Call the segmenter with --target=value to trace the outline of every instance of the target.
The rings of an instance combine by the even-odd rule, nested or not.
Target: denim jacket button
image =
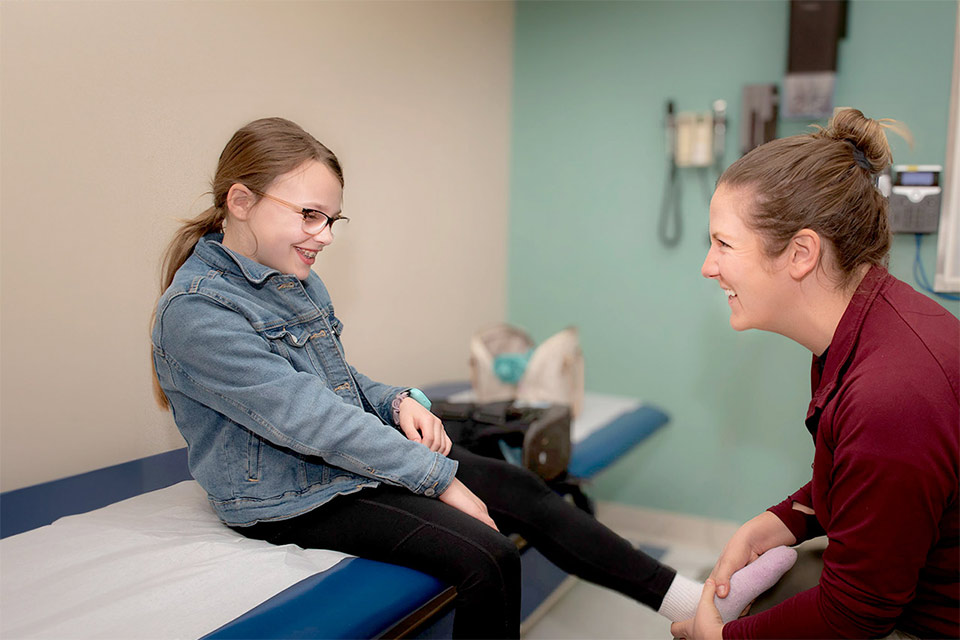
[[[432,487],[425,490],[424,495],[428,497],[432,497],[435,495],[435,491]]]

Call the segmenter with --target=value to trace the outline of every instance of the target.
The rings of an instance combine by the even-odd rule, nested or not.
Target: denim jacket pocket
[[[311,336],[309,329],[304,326],[290,326],[282,325],[277,327],[273,327],[262,330],[262,334],[281,355],[288,355],[287,347],[300,348],[305,347]]]
[[[298,478],[302,491],[313,487],[329,484],[330,480],[330,469],[321,459],[298,455]]]
[[[262,330],[261,334],[270,344],[273,351],[290,362],[297,370],[311,373],[318,376],[323,380],[327,378],[321,355],[317,349],[317,345],[311,343],[311,339],[323,334],[323,332],[313,332],[308,325],[283,325]]]

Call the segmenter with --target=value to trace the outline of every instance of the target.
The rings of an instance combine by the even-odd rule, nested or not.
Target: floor
[[[618,593],[571,577],[525,623],[522,629],[523,638],[530,640],[587,639],[595,640],[620,638],[643,639],[671,639],[670,622],[653,611]],[[600,503],[597,512],[598,519],[638,546],[647,546],[667,550],[661,561],[677,569],[679,573],[700,580],[708,574],[725,543],[737,528],[737,523],[683,515],[649,509]]]

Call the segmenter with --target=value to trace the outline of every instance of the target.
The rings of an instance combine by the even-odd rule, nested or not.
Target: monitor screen
[[[937,186],[937,182],[938,172],[930,171],[905,171],[897,174],[897,185],[904,186]]]

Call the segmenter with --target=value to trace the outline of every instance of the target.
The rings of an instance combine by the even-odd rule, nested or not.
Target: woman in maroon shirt
[[[883,130],[887,123],[871,120],[855,109],[839,111],[826,130],[773,141],[754,150],[729,167],[720,179],[710,207],[711,247],[701,270],[704,276],[715,280],[727,294],[734,330],[754,328],[781,333],[813,352],[812,397],[805,423],[815,442],[812,480],[784,501],[744,524],[727,544],[705,588],[696,618],[672,625],[673,635],[688,638],[797,638],[882,637],[892,634],[960,638],[960,555],[958,551],[958,467],[960,463],[960,322],[940,305],[888,274],[885,269],[890,243],[886,201],[874,186],[876,175],[890,165],[891,153]],[[723,625],[713,605],[714,593],[725,598],[731,574],[771,547],[794,544],[824,534],[828,538],[819,583],[767,610]]]

